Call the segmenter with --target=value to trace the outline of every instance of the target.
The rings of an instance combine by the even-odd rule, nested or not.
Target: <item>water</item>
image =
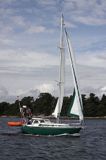
[[[6,125],[7,121],[11,121],[15,119],[17,118],[0,118],[0,160],[105,160],[106,158],[106,120],[100,119],[85,120],[85,129],[81,130],[80,137],[64,136],[57,137],[53,136],[52,137],[46,136],[39,136],[23,135],[20,131],[20,127],[9,127]]]

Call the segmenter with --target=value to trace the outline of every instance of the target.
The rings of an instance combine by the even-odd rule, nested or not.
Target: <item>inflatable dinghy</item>
[[[23,124],[23,122],[21,121],[14,121],[6,123],[9,125],[7,126],[22,126]]]

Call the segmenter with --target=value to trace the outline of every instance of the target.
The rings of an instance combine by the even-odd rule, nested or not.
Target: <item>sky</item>
[[[16,100],[17,96],[23,97],[26,96],[30,96],[37,97],[40,92],[49,92],[54,95],[58,96],[58,87],[57,83],[59,79],[59,48],[60,26],[60,21],[61,13],[64,13],[65,25],[70,36],[73,48],[75,54],[77,71],[81,93],[84,94],[88,94],[92,92],[100,96],[106,93],[106,0],[0,0],[0,102],[5,101],[11,102]],[[67,50],[65,47],[66,61],[66,72],[65,95],[70,95],[73,89],[73,85],[71,72],[68,60],[68,55]]]

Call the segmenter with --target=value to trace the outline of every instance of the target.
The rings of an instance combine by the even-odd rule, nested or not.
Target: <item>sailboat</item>
[[[53,135],[74,134],[79,133],[83,126],[82,125],[83,120],[84,122],[83,112],[83,108],[82,101],[79,89],[78,83],[78,79],[76,75],[76,70],[74,56],[72,46],[67,32],[64,23],[64,19],[62,14],[61,20],[61,24],[60,43],[60,64],[59,83],[59,96],[54,112],[51,114],[56,118],[56,122],[52,122],[48,119],[42,118],[36,118],[32,117],[28,122],[22,125],[22,132],[26,134],[43,135]],[[64,75],[65,61],[64,42],[64,33],[65,35],[68,48],[68,52],[69,54],[71,67],[73,78],[74,85],[73,100],[69,108],[68,115],[73,116],[71,115],[76,115],[78,118],[78,123],[61,123],[60,120],[60,114],[62,109],[64,93]]]

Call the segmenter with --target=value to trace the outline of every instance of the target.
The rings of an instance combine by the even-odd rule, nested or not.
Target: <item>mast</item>
[[[64,20],[63,15],[62,13],[61,20],[61,24],[60,39],[60,47],[59,45],[60,51],[60,68],[59,83],[59,104],[58,111],[57,122],[59,122],[59,119],[62,106],[63,102],[64,92],[64,71],[65,63],[64,48],[64,27],[63,29],[64,25]]]
[[[59,123],[60,112],[61,112],[63,102],[64,92],[64,71],[65,63],[64,48],[64,23],[63,14],[61,17],[61,25],[60,38],[60,42],[59,46],[60,52],[60,62],[59,77],[59,84],[58,82],[59,88],[59,98],[58,98],[56,106],[54,111],[52,115],[55,115],[53,116],[57,119],[57,123]]]

